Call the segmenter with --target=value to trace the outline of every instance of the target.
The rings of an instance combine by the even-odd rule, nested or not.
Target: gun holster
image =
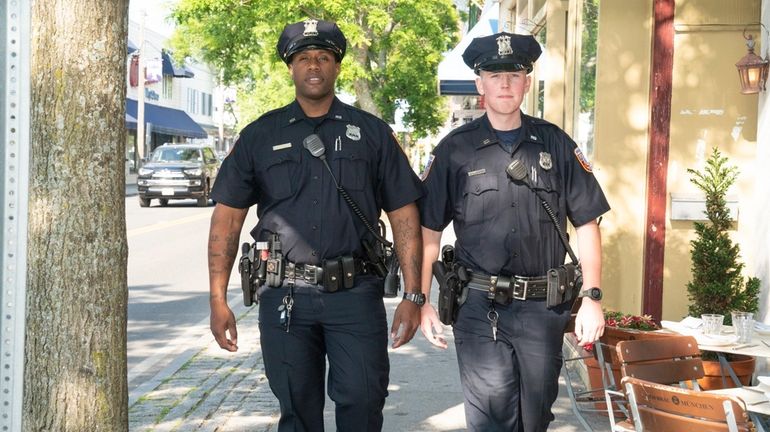
[[[241,276],[241,286],[243,293],[243,297],[244,305],[248,307],[255,303],[259,303],[258,289],[264,284],[266,277],[266,264],[264,251],[268,248],[268,243],[264,242],[256,242],[251,244],[247,243],[242,243],[242,255],[239,261],[238,270]]]
[[[549,309],[567,302],[574,300],[582,287],[582,272],[579,264],[570,263],[548,270],[547,275],[547,291],[546,304]]]
[[[439,286],[438,310],[439,318],[444,325],[452,325],[456,320],[460,306],[464,303],[467,297],[467,283],[469,279],[466,269],[462,266],[452,261],[453,257],[453,249],[449,246],[445,246],[442,255],[445,261],[437,261],[433,263],[432,270]]]

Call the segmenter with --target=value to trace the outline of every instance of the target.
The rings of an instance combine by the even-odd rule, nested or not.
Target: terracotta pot
[[[703,360],[705,378],[698,379],[698,383],[702,390],[713,390],[725,388],[732,388],[736,386],[729,374],[726,378],[727,387],[723,386],[722,373],[719,361]],[[755,357],[732,354],[733,359],[729,363],[733,370],[743,385],[749,385],[755,368]]]

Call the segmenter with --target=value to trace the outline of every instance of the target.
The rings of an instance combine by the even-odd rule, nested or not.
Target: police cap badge
[[[276,47],[280,58],[288,65],[291,61],[291,57],[298,52],[309,49],[322,49],[330,51],[334,54],[337,61],[341,61],[345,54],[347,45],[345,36],[335,23],[327,21],[311,19],[287,25],[282,32],[280,36]]]
[[[474,38],[463,53],[463,61],[478,74],[480,70],[493,71],[513,71],[526,70],[529,74],[533,69],[533,63],[538,59],[542,52],[540,45],[533,36],[513,34],[504,32],[489,36]]]

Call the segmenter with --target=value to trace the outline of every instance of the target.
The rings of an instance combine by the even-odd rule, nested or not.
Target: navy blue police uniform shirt
[[[332,178],[320,159],[313,156],[303,146],[303,139],[314,133],[318,134],[325,146],[326,159],[338,182],[349,194],[375,228],[381,211],[391,212],[419,199],[423,194],[423,187],[387,124],[370,114],[346,104],[335,98],[327,115],[320,119],[309,119],[296,101],[282,108],[267,113],[244,128],[231,153],[224,161],[211,194],[213,200],[234,208],[248,208],[256,204],[258,221],[251,234],[256,241],[267,240],[271,232],[279,234],[284,256],[295,263],[320,264],[323,259],[347,255],[364,257],[360,240],[371,236],[340,195]]]
[[[457,260],[472,270],[494,275],[544,276],[549,269],[565,263],[566,251],[551,220],[534,192],[523,185],[514,183],[507,175],[506,168],[513,159],[519,159],[527,168],[529,182],[550,205],[565,231],[567,217],[575,227],[590,222],[609,210],[609,205],[585,158],[571,138],[559,128],[547,121],[522,114],[522,126],[510,152],[501,145],[486,115],[454,130],[434,149],[431,162],[423,174],[426,195],[420,201],[421,225],[435,231],[442,231],[452,220],[456,235],[455,254]]]

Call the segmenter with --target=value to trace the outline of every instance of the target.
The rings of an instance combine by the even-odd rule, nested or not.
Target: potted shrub
[[[734,183],[738,175],[737,167],[728,166],[726,157],[722,156],[718,149],[714,148],[702,171],[687,169],[691,176],[690,181],[705,194],[706,204],[705,214],[707,221],[694,223],[696,237],[691,242],[692,268],[692,280],[686,285],[690,302],[689,311],[690,316],[699,317],[704,313],[721,314],[725,316],[725,324],[731,325],[731,310],[756,312],[759,306],[758,301],[760,283],[758,278],[752,277],[745,279],[742,275],[744,264],[740,262],[740,252],[739,245],[733,243],[729,233],[732,223],[725,198],[727,191]],[[748,384],[754,369],[754,358],[734,354],[728,356],[728,360],[732,360],[737,375]],[[717,361],[712,361],[716,366],[717,379],[711,380],[705,378],[701,386],[709,388],[717,382],[721,388],[721,370]],[[716,360],[715,353],[703,352],[704,368],[708,376],[710,367],[709,360]],[[743,364],[735,364],[736,360]]]

